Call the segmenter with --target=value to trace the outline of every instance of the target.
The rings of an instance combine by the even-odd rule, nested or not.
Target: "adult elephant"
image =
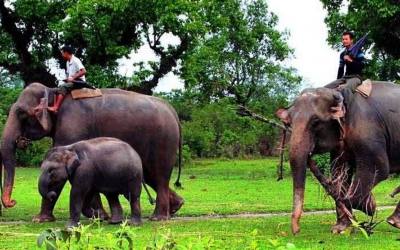
[[[337,165],[343,165],[346,161],[351,169],[339,167],[335,169],[342,169],[342,180],[336,192],[329,193],[336,199],[337,223],[333,228],[333,232],[341,232],[351,224],[352,208],[360,210],[370,215],[374,214],[376,206],[371,190],[377,184],[388,177],[390,173],[400,172],[400,86],[387,82],[373,82],[371,95],[366,98],[357,93],[352,95],[346,95],[345,101],[342,92],[333,89],[323,88],[307,89],[303,91],[290,108],[278,110],[277,114],[284,123],[291,126],[292,132],[290,143],[290,161],[293,178],[293,199],[292,230],[295,235],[300,229],[299,222],[303,208],[306,171],[307,166],[316,169],[311,157],[315,154],[330,152],[332,157],[342,162]],[[387,220],[393,226],[400,228],[400,202],[395,211]],[[325,183],[330,191],[335,190],[335,179],[330,183]]]
[[[16,103],[12,105],[2,137],[1,152],[5,173],[2,201],[5,207],[13,207],[16,203],[11,198],[15,172],[15,151],[18,144],[22,144],[20,138],[26,138],[36,140],[46,137],[52,137],[54,146],[67,145],[78,141],[102,136],[118,138],[128,143],[138,152],[142,159],[143,165],[144,180],[157,192],[156,204],[152,219],[157,220],[166,220],[181,207],[184,200],[169,188],[169,182],[176,159],[176,153],[179,148],[179,168],[181,163],[181,130],[179,120],[174,109],[164,101],[158,98],[118,89],[102,89],[103,96],[87,99],[73,100],[70,96],[66,97],[57,115],[36,109],[45,93],[49,93],[50,105],[54,96],[54,89],[50,89],[39,83],[33,83],[23,90]],[[53,213],[53,209],[56,202],[57,198],[52,200],[42,199],[41,211],[34,219],[39,222],[55,220]],[[95,211],[106,217],[107,216],[102,208],[98,195],[96,201],[92,204],[94,209],[86,208],[84,214],[91,217]]]

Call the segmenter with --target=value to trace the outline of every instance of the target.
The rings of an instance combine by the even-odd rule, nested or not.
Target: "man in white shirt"
[[[66,63],[66,74],[67,78],[65,79],[65,83],[59,86],[58,93],[55,97],[53,106],[48,108],[48,110],[56,113],[61,105],[64,98],[74,87],[74,82],[79,81],[85,82],[85,77],[86,71],[82,63],[79,58],[75,57],[73,49],[69,46],[64,46],[61,50],[62,56]]]

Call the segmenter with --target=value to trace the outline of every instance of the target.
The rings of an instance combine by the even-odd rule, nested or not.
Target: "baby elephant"
[[[143,174],[142,169],[142,163],[138,154],[129,144],[114,138],[101,137],[78,142],[70,145],[55,147],[49,150],[41,166],[42,173],[39,179],[39,191],[42,197],[49,200],[57,199],[66,181],[69,180],[72,187],[70,193],[70,217],[67,227],[72,227],[78,224],[83,205],[89,204],[95,193],[103,193],[106,197],[110,206],[112,216],[109,223],[120,223],[123,219],[122,209],[117,195],[122,194],[129,200],[131,209],[131,215],[130,224],[135,225],[141,225],[140,197]]]

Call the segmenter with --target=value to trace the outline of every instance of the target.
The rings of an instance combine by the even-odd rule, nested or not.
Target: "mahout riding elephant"
[[[11,197],[15,173],[15,151],[17,146],[25,146],[26,139],[37,140],[46,137],[52,137],[54,146],[59,146],[71,144],[78,141],[102,136],[118,138],[130,144],[139,154],[142,160],[143,166],[144,181],[152,187],[157,193],[155,209],[151,219],[156,220],[166,220],[180,208],[185,201],[168,187],[178,149],[179,153],[178,165],[180,170],[182,140],[179,119],[174,109],[166,102],[158,98],[118,89],[102,89],[102,97],[74,100],[69,96],[66,97],[57,115],[41,110],[41,99],[47,92],[49,96],[49,105],[53,102],[55,89],[50,89],[39,83],[33,83],[24,89],[16,102],[12,106],[2,135],[1,152],[5,173],[2,201],[5,207],[13,207],[15,202]],[[39,222],[56,220],[52,213],[58,196],[51,201],[47,199],[42,199],[41,212],[33,219]],[[96,194],[91,206],[83,208],[83,214],[88,217],[99,215],[104,218],[108,216],[102,207],[99,195]],[[177,182],[179,184],[179,174]]]
[[[122,194],[130,202],[131,212],[131,217],[128,224],[135,225],[141,225],[140,196],[141,192],[143,171],[140,157],[134,149],[128,144],[118,139],[106,137],[99,137],[93,139],[85,140],[74,143],[70,145],[54,147],[48,151],[44,160],[41,165],[42,172],[39,179],[38,184],[39,191],[42,197],[51,200],[59,195],[60,186],[64,186],[67,180],[71,183],[70,200],[70,217],[66,227],[73,227],[78,225],[83,204],[91,202],[94,194],[99,192],[104,194],[110,206],[111,216],[109,223],[114,224],[122,222],[123,218],[122,208],[117,195]]]
[[[300,230],[299,222],[303,209],[306,169],[308,165],[315,175],[315,165],[311,158],[315,154],[330,152],[338,167],[333,168],[333,176],[341,176],[341,181],[337,191],[332,191],[336,180],[332,178],[332,183],[324,182],[336,202],[337,222],[332,231],[337,233],[343,231],[351,224],[352,208],[360,210],[369,215],[375,214],[376,204],[371,191],[374,186],[388,177],[390,173],[400,173],[400,86],[387,82],[376,82],[372,84],[372,94],[366,98],[357,93],[347,95],[345,100],[340,90],[324,88],[315,88],[305,89],[295,100],[290,108],[277,110],[278,117],[286,124],[291,127],[292,132],[290,142],[290,162],[293,178],[293,199],[292,230],[296,235]],[[395,227],[400,228],[400,202],[393,213],[386,221]],[[320,175],[315,176],[320,180]]]

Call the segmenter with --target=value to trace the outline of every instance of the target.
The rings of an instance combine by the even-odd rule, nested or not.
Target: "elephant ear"
[[[49,133],[51,131],[52,125],[52,121],[47,108],[48,108],[48,91],[46,88],[45,93],[45,94],[43,98],[42,97],[38,106],[34,108],[35,112],[35,116],[43,129],[46,133]]]
[[[68,177],[68,179],[71,179],[73,176],[76,170],[79,166],[81,163],[81,162],[77,153],[73,150],[68,150],[68,155],[66,159],[66,169]]]
[[[338,120],[339,119],[345,116],[345,107],[343,103],[344,98],[343,97],[339,92],[335,92],[333,95],[333,104],[330,108],[330,112],[332,119]]]
[[[283,108],[281,108],[277,110],[276,113],[275,113],[278,118],[280,118],[280,119],[283,123],[287,125],[290,124],[290,118],[288,110]]]

